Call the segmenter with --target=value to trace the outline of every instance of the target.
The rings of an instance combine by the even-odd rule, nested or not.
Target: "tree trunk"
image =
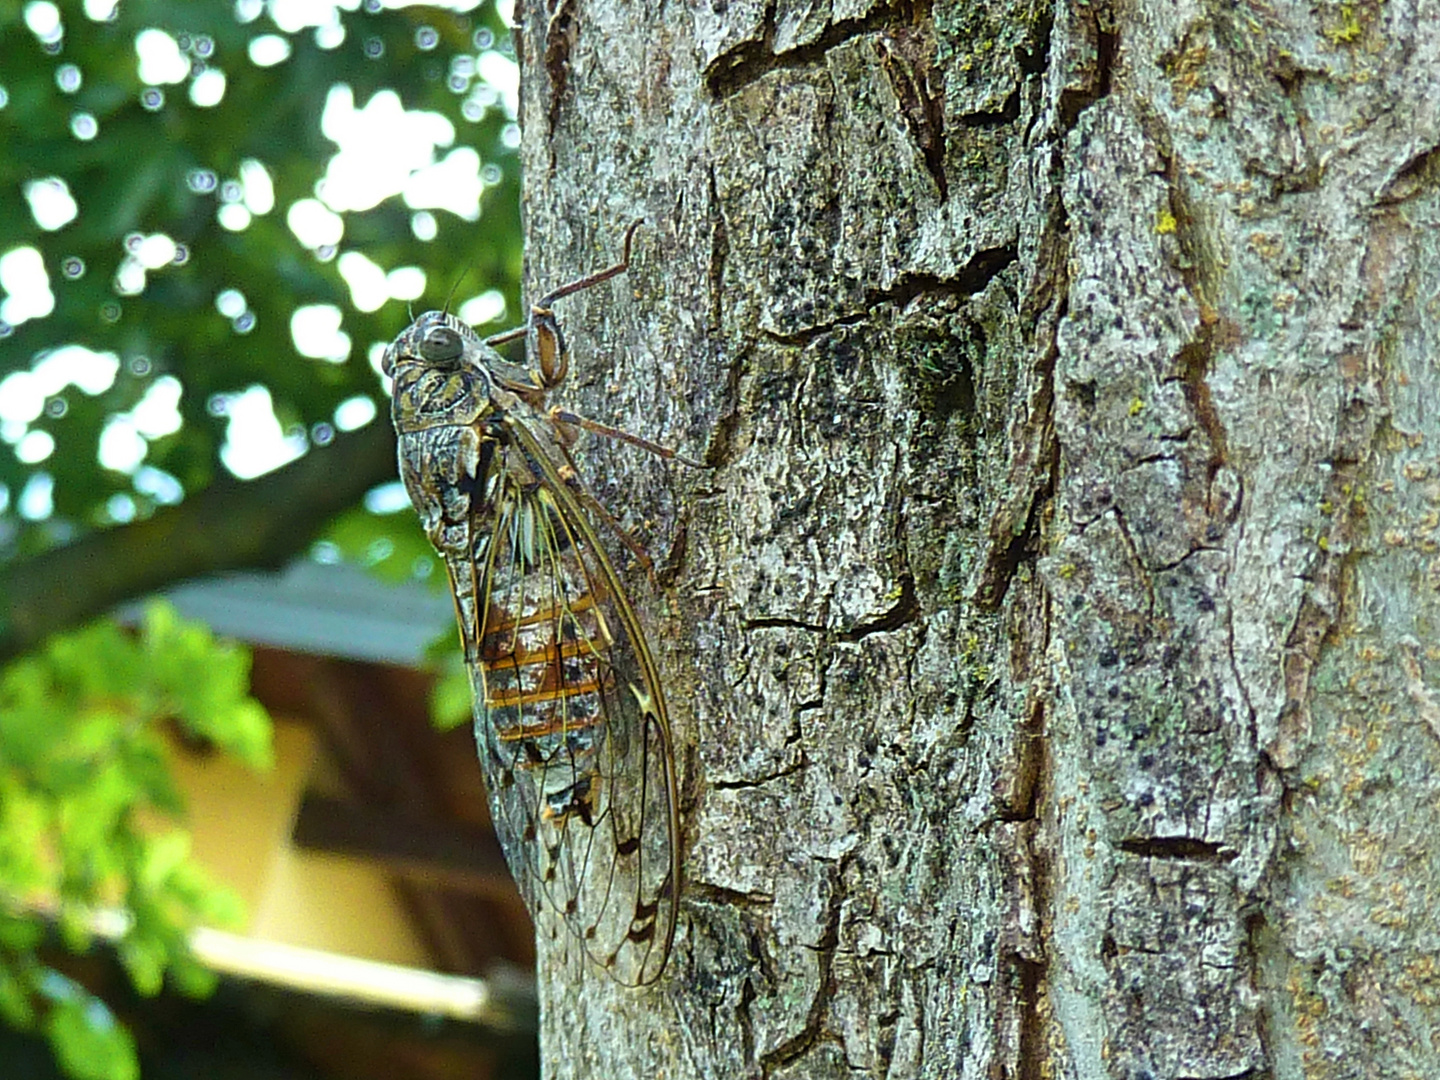
[[[577,363],[567,403],[711,463],[689,472],[592,438],[584,466],[596,493],[652,547],[659,588],[630,579],[667,680],[683,794],[685,884],[671,966],[657,988],[629,991],[549,950],[542,974],[544,1060],[550,1077],[1391,1077],[1439,1075],[1440,704],[1435,700],[1440,614],[1440,204],[1440,5],[1433,3],[938,3],[556,0],[517,11],[524,77],[524,162],[531,293],[613,260],[626,223],[644,217],[630,274],[558,305]]]

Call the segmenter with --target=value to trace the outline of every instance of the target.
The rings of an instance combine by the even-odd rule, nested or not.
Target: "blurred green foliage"
[[[375,397],[383,423],[382,387],[366,356],[373,343],[389,341],[408,321],[407,304],[393,299],[371,313],[355,309],[337,256],[358,251],[385,270],[414,265],[426,271],[427,289],[416,310],[442,305],[457,282],[466,281],[457,299],[492,287],[504,292],[510,313],[519,310],[518,166],[504,136],[512,121],[499,101],[487,103],[474,63],[478,54],[512,48],[491,4],[463,14],[422,6],[390,10],[368,2],[355,11],[337,10],[344,39],[322,49],[312,28],[286,35],[264,13],[244,24],[236,16],[262,5],[212,0],[126,0],[108,21],[92,22],[75,2],[63,5],[64,37],[48,47],[23,23],[28,3],[0,0],[0,83],[7,100],[0,112],[0,254],[26,244],[41,251],[55,297],[54,312],[0,333],[0,376],[30,368],[46,351],[73,342],[120,357],[119,376],[94,398],[72,387],[28,425],[54,438],[54,451],[41,462],[21,462],[12,450],[19,432],[1,432],[0,477],[10,504],[0,516],[0,558],[16,559],[114,521],[106,506],[113,495],[127,495],[142,516],[154,507],[154,494],[136,488],[133,476],[100,467],[96,450],[107,419],[134,407],[159,378],[172,375],[182,386],[180,430],[151,441],[144,463],[176,478],[187,494],[203,489],[216,474],[227,424],[220,401],[255,384],[268,387],[281,428],[324,442],[338,403],[361,394]],[[320,130],[327,97],[336,84],[349,86],[357,108],[385,89],[394,90],[406,110],[439,114],[454,126],[456,145],[471,145],[490,169],[478,223],[436,210],[437,235],[421,241],[412,226],[413,212],[397,195],[365,211],[344,213],[344,239],[320,253],[305,247],[285,224],[288,207],[313,196],[336,146]],[[220,103],[204,109],[188,99],[188,82],[150,88],[139,79],[135,37],[147,28],[163,28],[182,45],[194,71],[223,70],[226,89]],[[353,349],[343,363],[298,356],[290,331],[293,311],[310,303],[338,306]],[[263,164],[273,183],[274,208],[235,233],[219,225],[217,211],[238,192],[241,164],[250,159]],[[163,233],[182,247],[184,263],[150,272],[139,295],[119,296],[116,275],[138,238]],[[51,177],[63,179],[79,209],[74,220],[52,233],[39,228],[22,193],[27,183]],[[28,521],[16,512],[19,495],[37,471],[54,478],[53,511],[45,520]],[[284,37],[293,51],[271,68],[256,66],[246,53],[252,39],[267,34]],[[250,320],[226,318],[215,305],[226,289],[242,294]],[[395,529],[416,532],[412,514],[367,522],[373,537]],[[93,138],[78,138],[73,127],[83,113],[96,124]],[[78,68],[80,87],[66,92],[64,64]],[[359,547],[354,522],[343,537],[347,550]],[[148,108],[144,95],[159,89],[164,101]],[[407,554],[426,549],[405,541]]]
[[[11,664],[0,673],[0,1014],[11,1026],[45,1031],[66,1071],[74,1076],[119,1079],[136,1075],[135,1053],[128,1034],[88,992],[47,965],[39,952],[51,927],[73,951],[89,947],[96,917],[107,910],[125,913],[116,949],[138,992],[157,994],[166,975],[183,993],[206,993],[213,978],[187,954],[187,934],[195,924],[234,925],[241,919],[239,900],[189,860],[189,835],[173,825],[185,810],[168,765],[168,731],[215,747],[258,769],[271,763],[271,725],[264,709],[248,695],[249,655],[243,648],[217,641],[204,626],[182,621],[167,604],[152,601],[136,634],[106,621],[50,640],[45,649]]]
[[[267,388],[282,430],[320,446],[332,438],[338,404],[362,395],[374,399],[379,424],[389,410],[368,354],[409,322],[408,304],[392,299],[373,311],[359,310],[339,269],[340,256],[356,251],[384,270],[422,267],[427,285],[415,311],[499,288],[512,318],[519,309],[520,242],[514,120],[478,71],[511,48],[510,34],[490,2],[461,11],[353,0],[332,7],[322,28],[277,25],[280,5],[250,0],[127,0],[110,4],[0,0],[0,255],[30,246],[40,252],[55,304],[50,314],[0,327],[0,378],[33,370],[62,346],[77,345],[119,358],[117,377],[97,393],[65,385],[30,420],[0,424],[0,562],[15,564],[94,530],[120,529],[171,501],[200,493],[223,473],[227,397],[257,385]],[[164,755],[167,725],[258,767],[269,759],[269,721],[248,693],[248,654],[152,605],[137,635],[108,621],[67,634],[0,670],[0,1018],[47,1035],[68,1075],[121,1080],[138,1075],[133,1042],[100,1001],[42,961],[42,945],[55,934],[74,950],[89,946],[94,912],[115,906],[128,920],[117,950],[138,990],[154,994],[167,978],[184,991],[203,992],[210,978],[185,952],[186,932],[198,922],[223,924],[239,915],[233,896],[205,879],[190,860],[186,834],[139,829],[141,813],[179,820],[183,810]],[[336,85],[349,86],[357,109],[387,89],[409,110],[441,115],[484,164],[480,221],[433,209],[433,234],[398,195],[347,213],[340,243],[312,250],[286,224],[289,206],[313,197],[337,146],[320,130],[327,99]],[[424,571],[433,556],[411,512],[376,514],[358,506],[330,527],[329,548],[396,579]],[[106,425],[133,409],[163,377],[178,381],[180,425],[171,433],[147,436],[142,469],[106,469],[97,455]],[[291,338],[292,313],[313,303],[335,305],[353,347],[340,362],[302,357]],[[179,82],[150,86],[139,78],[136,37],[150,28],[168,33],[191,68]],[[275,202],[237,231],[220,225],[221,209],[242,200],[245,162],[263,164]],[[41,228],[26,195],[30,184],[63,180],[78,213],[59,229]],[[138,292],[124,284],[123,269],[146,237],[160,234],[177,244],[173,264],[148,269]],[[251,44],[263,34],[285,39],[290,55],[269,67],[251,61]],[[21,514],[21,494],[39,477],[54,485],[50,512]],[[205,107],[190,98],[197,77],[218,70],[226,76],[222,99]],[[244,297],[244,318],[218,310],[227,289]],[[33,431],[52,439],[48,453],[19,452]],[[59,15],[59,34],[38,34],[48,10]],[[179,483],[157,494],[155,470]],[[38,897],[54,907],[43,920],[31,905]]]

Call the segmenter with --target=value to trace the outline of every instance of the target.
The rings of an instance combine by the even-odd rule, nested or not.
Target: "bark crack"
[[[1054,428],[1054,368],[1059,355],[1056,331],[1068,308],[1068,226],[1062,197],[1063,163],[1057,142],[1051,161],[1047,216],[1036,254],[1032,281],[1019,312],[1031,325],[1035,345],[1031,371],[1034,382],[1023,427],[1012,443],[1015,448],[1005,490],[1014,493],[991,514],[983,562],[967,591],[970,600],[985,611],[997,609],[1027,554],[1033,554],[1055,492],[1060,455]],[[1047,29],[1044,46],[1048,54],[1050,37]]]
[[[1440,146],[1431,145],[1408,158],[1380,188],[1375,197],[1376,204],[1393,205],[1409,200],[1434,189],[1440,181]]]
[[[1008,592],[1008,588],[1026,557],[1034,555],[1042,518],[1054,495],[1059,450],[1054,446],[1048,395],[1043,395],[1044,412],[1040,427],[1049,433],[1036,439],[1037,456],[1049,458],[1042,482],[1032,484],[1023,524],[1018,528],[1005,529],[1006,522],[1013,519],[1002,513],[997,513],[991,523],[988,557],[978,583],[971,591],[971,600],[982,608],[993,610],[999,606]]]
[[[1209,277],[1218,260],[1210,248],[1185,192],[1175,157],[1169,150],[1169,136],[1167,132],[1155,142],[1161,147],[1170,213],[1175,223],[1174,239],[1179,248],[1179,258],[1173,261],[1184,285],[1199,310],[1199,325],[1191,340],[1181,347],[1175,358],[1175,368],[1191,413],[1205,434],[1209,448],[1206,480],[1207,508],[1213,516],[1219,511],[1232,514],[1236,506],[1217,507],[1212,489],[1217,475],[1228,462],[1228,435],[1213,398],[1207,379],[1217,353],[1239,340],[1239,329],[1220,316],[1212,299],[1215,289],[1210,286]],[[1218,538],[1217,527],[1210,539]]]
[[[905,28],[928,17],[928,4],[902,1],[892,6],[883,6],[865,16],[831,23],[815,42],[778,54],[774,52],[777,4],[771,0],[763,16],[761,36],[743,42],[714,60],[705,73],[706,87],[716,100],[732,95],[773,71],[811,65],[823,59],[827,53],[851,39],[875,32]]]
[[[554,0],[546,4],[547,18],[543,63],[549,86],[549,98],[547,106],[547,129],[551,137],[556,132],[562,100],[568,85],[569,58],[578,36],[579,27],[575,0]],[[551,173],[555,172],[555,140],[548,139]]]
[[[1186,563],[1196,554],[1202,552],[1209,552],[1223,550],[1214,546],[1196,543],[1192,545],[1186,553],[1171,561],[1156,563],[1145,568],[1155,573],[1167,573],[1175,570]]]
[[[740,998],[736,1008],[738,1025],[741,1031],[742,1060],[749,1061],[754,1060],[755,1050],[754,1026],[750,1007],[756,999],[756,992],[751,979],[747,978],[742,982]]]
[[[1204,841],[1191,837],[1145,837],[1120,840],[1117,846],[1120,851],[1142,858],[1190,862],[1229,863],[1239,856],[1239,852],[1221,844]]]
[[[905,625],[919,621],[922,613],[918,600],[913,576],[906,571],[900,578],[900,594],[895,603],[887,611],[872,619],[863,621],[837,635],[840,641],[857,642],[872,634],[894,631]]]
[[[708,168],[708,185],[711,237],[711,245],[707,276],[709,299],[709,328],[712,333],[719,333],[723,324],[724,271],[729,252],[728,230],[718,190],[715,166],[712,160]]]
[[[799,347],[803,347],[841,327],[852,326],[864,323],[869,320],[869,310],[846,315],[823,324],[807,327],[793,333],[785,334],[774,331],[762,329],[761,334],[767,339],[777,344]]]
[[[1145,564],[1138,545],[1131,532],[1124,514],[1119,507],[1115,506],[1108,511],[1114,518],[1118,530],[1126,548],[1127,554],[1144,586],[1147,599],[1147,614],[1153,618],[1156,609],[1154,583],[1150,569]]]
[[[1093,79],[1082,89],[1068,89],[1061,92],[1058,108],[1063,133],[1073,129],[1082,113],[1110,93],[1118,46],[1118,32],[1113,29],[1114,23],[1113,16],[1106,7],[1094,8],[1081,8],[1080,18],[1087,24],[1092,35],[1096,58]]]
[[[812,948],[816,955],[817,971],[817,986],[805,1021],[800,1031],[763,1055],[759,1061],[762,1077],[768,1078],[775,1071],[798,1060],[823,1041],[836,1039],[825,1026],[825,1016],[835,989],[833,982],[833,960],[838,947],[843,891],[839,886],[831,890],[828,900],[825,928],[818,942]],[[850,856],[841,859],[836,869],[836,881],[841,881]]]
[[[1033,697],[1026,712],[1026,717],[1017,733],[1018,753],[1013,772],[1007,777],[1009,790],[1001,789],[997,820],[1008,825],[1037,820],[1040,785],[1043,768],[1044,751],[1045,703],[1044,697],[1037,693]],[[973,697],[967,704],[966,727],[973,727],[974,721],[973,712],[974,702]]]
[[[1246,166],[1272,178],[1274,194],[1297,193],[1319,190],[1323,170],[1311,146],[1307,133],[1311,123],[1303,102],[1302,90],[1304,82],[1316,73],[1298,65],[1286,53],[1280,53],[1276,58],[1272,76],[1280,87],[1293,114],[1293,129],[1303,163],[1301,167],[1284,169],[1277,174],[1265,169],[1266,162],[1248,161]]]
[[[1263,910],[1254,910],[1245,921],[1246,937],[1244,954],[1250,961],[1250,985],[1256,996],[1255,1023],[1256,1037],[1260,1047],[1262,1061],[1275,1062],[1275,1051],[1272,1045],[1271,1025],[1273,1005],[1268,994],[1263,993],[1263,979],[1262,964],[1270,928]]]
[[[772,895],[760,892],[746,892],[729,888],[711,883],[692,879],[684,882],[687,899],[704,900],[722,906],[744,909],[768,908],[773,906],[774,899]]]
[[[787,334],[769,330],[760,331],[766,339],[778,344],[802,347],[842,326],[851,326],[867,322],[874,308],[889,304],[902,309],[923,296],[970,298],[984,291],[993,279],[1018,261],[1019,254],[1017,244],[1011,243],[978,251],[952,276],[943,277],[929,274],[905,274],[888,288],[866,290],[863,310],[852,312],[825,323],[809,327]]]
[[[793,763],[775,771],[758,777],[732,780],[717,780],[711,786],[713,790],[737,790],[754,789],[799,773],[809,766],[808,760],[802,752]]]
[[[901,110],[901,114],[935,184],[942,204],[948,200],[948,181],[945,173],[944,82],[936,90],[933,63],[933,37],[925,39],[908,27],[890,34],[886,34],[874,40],[874,48]],[[1018,88],[1012,96],[1015,108],[1010,121],[1019,115],[1019,93]]]
[[[741,624],[742,631],[750,631],[760,629],[784,628],[797,629],[811,633],[822,634],[826,632],[826,627],[821,624],[810,623],[796,618],[780,616],[769,616],[745,620]]]
[[[741,386],[746,370],[746,355],[742,354],[734,359],[728,366],[717,417],[708,439],[703,456],[704,464],[712,469],[720,469],[731,461],[735,453],[735,442],[741,419]]]

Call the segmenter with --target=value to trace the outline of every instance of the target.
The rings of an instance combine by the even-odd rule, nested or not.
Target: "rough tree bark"
[[[1432,2],[946,2],[533,0],[517,12],[524,78],[524,156],[530,285],[554,284],[613,255],[626,222],[645,216],[630,276],[561,304],[579,370],[569,399],[600,418],[706,456],[713,470],[689,474],[592,440],[586,468],[603,497],[656,547],[660,587],[634,586],[669,680],[683,784],[686,877],[680,931],[664,984],[638,992],[551,962],[542,973],[545,1060],[551,1077],[1392,1077],[1440,1075],[1437,838],[1440,834],[1440,557],[1440,183],[1440,6]]]

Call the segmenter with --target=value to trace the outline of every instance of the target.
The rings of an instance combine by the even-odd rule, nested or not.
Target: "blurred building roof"
[[[386,584],[358,567],[344,563],[328,564],[304,559],[277,573],[237,573],[186,583],[164,594],[184,616],[205,622],[219,634],[255,644],[304,653],[376,663],[421,667],[427,646],[453,628],[454,608],[448,594],[420,583]],[[135,617],[140,605],[126,605],[121,616]]]

